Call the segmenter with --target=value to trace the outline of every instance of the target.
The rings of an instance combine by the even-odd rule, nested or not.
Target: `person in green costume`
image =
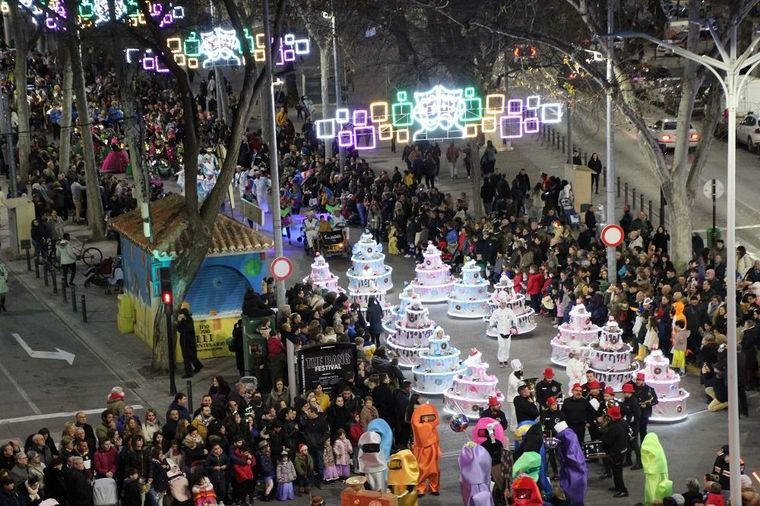
[[[649,432],[646,436],[643,441],[641,448],[641,461],[645,478],[644,505],[648,506],[657,501],[661,501],[666,497],[671,496],[673,491],[673,483],[668,477],[668,471],[667,458],[656,433]]]
[[[541,468],[542,462],[540,454],[536,452],[525,452],[514,462],[512,472],[513,478],[517,478],[521,474],[525,474],[538,484],[540,470]]]

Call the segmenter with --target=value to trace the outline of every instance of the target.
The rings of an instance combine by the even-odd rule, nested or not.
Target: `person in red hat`
[[[639,422],[641,415],[641,410],[637,399],[635,395],[635,388],[633,384],[629,382],[622,385],[623,396],[624,398],[621,404],[621,408],[623,415],[630,427],[629,436],[629,450],[624,465],[628,467],[632,465],[632,454],[636,454],[636,463],[631,469],[636,470],[642,469],[639,439]]]
[[[586,397],[593,410],[592,420],[589,426],[589,433],[592,440],[598,440],[601,435],[598,423],[598,420],[605,415],[606,404],[602,392],[605,386],[595,379],[591,379],[585,386],[588,390]]]
[[[544,370],[543,379],[535,385],[535,390],[536,400],[541,408],[542,411],[546,411],[548,408],[547,402],[549,397],[553,397],[555,401],[562,398],[562,385],[554,379],[556,377],[553,369],[549,367]]]
[[[614,486],[611,490],[614,491],[613,497],[617,498],[624,497],[628,497],[628,492],[623,479],[623,464],[628,448],[628,424],[623,418],[622,412],[619,406],[614,406],[609,409],[607,414],[610,420],[609,424],[601,437],[603,447],[607,456],[606,458],[612,474]]]
[[[557,435],[555,428],[558,423],[566,421],[564,415],[560,409],[558,401],[555,397],[549,397],[546,401],[546,409],[541,412],[540,419],[544,434],[550,437],[556,437]],[[558,475],[558,470],[557,453],[555,448],[547,447],[547,459],[552,471],[552,479],[556,479]]]
[[[652,413],[653,406],[657,404],[658,400],[656,392],[653,388],[645,383],[645,375],[642,371],[636,374],[635,383],[635,394],[641,409],[641,416],[639,420],[639,432],[640,442],[642,442],[647,433],[647,426]]]
[[[595,411],[587,399],[583,397],[582,387],[580,383],[574,383],[572,390],[572,396],[564,401],[562,407],[562,412],[565,418],[566,423],[577,435],[579,443],[582,445],[585,439],[586,427],[589,422],[594,420],[594,415]]]
[[[501,404],[495,396],[491,396],[488,400],[488,408],[482,410],[480,414],[480,418],[491,418],[498,421],[501,425],[504,430],[508,430],[508,422],[505,413],[501,409]]]
[[[537,421],[539,418],[539,411],[532,397],[530,388],[527,384],[523,384],[518,389],[518,395],[513,399],[513,403],[515,411],[515,416],[519,425],[521,422],[529,420]]]

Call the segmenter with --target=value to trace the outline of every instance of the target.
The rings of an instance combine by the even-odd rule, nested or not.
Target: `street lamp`
[[[726,246],[728,253],[726,261],[727,306],[728,384],[728,403],[730,462],[730,482],[731,504],[741,504],[740,465],[740,444],[738,402],[738,382],[736,320],[736,252],[735,226],[736,160],[736,109],[739,95],[753,71],[760,63],[760,54],[752,55],[760,42],[760,37],[756,34],[751,44],[742,54],[738,56],[738,27],[739,19],[734,19],[730,27],[730,47],[727,49],[717,35],[712,20],[708,20],[706,24],[720,55],[720,59],[705,55],[700,55],[674,45],[645,33],[633,32],[620,32],[610,35],[623,38],[640,38],[654,43],[680,56],[703,66],[713,73],[724,90],[728,115],[728,141],[726,193],[727,199],[727,217]]]
[[[339,110],[342,106],[342,90],[340,78],[339,51],[337,44],[336,25],[336,20],[333,2],[331,0],[331,13],[324,11],[321,13],[323,18],[330,21],[331,25],[331,32],[333,47],[334,72],[335,102],[335,111]],[[338,148],[339,160],[339,168],[341,172],[345,164],[345,150],[339,144]]]

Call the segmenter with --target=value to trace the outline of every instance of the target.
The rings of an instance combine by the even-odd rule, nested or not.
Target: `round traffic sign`
[[[708,179],[703,187],[703,191],[706,198],[711,199],[713,198],[713,180],[715,184],[714,192],[716,200],[717,199],[722,197],[724,193],[725,189],[723,184],[720,180],[714,179]]]
[[[270,272],[272,276],[277,280],[286,280],[292,274],[293,268],[292,262],[286,257],[281,256],[272,260],[270,267]]]
[[[621,226],[614,224],[609,224],[604,227],[601,232],[600,236],[601,240],[605,246],[614,248],[621,244],[624,239],[624,232]]]

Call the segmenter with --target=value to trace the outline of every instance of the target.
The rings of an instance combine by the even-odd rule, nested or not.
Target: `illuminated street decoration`
[[[489,94],[483,99],[477,95],[474,86],[451,90],[440,84],[427,91],[415,92],[411,101],[407,91],[397,91],[395,102],[391,104],[383,101],[372,102],[368,109],[358,108],[352,111],[345,108],[338,109],[334,117],[315,121],[317,137],[324,140],[337,139],[340,147],[352,147],[358,150],[373,149],[378,141],[386,141],[395,138],[396,142],[404,144],[410,141],[465,139],[474,138],[480,133],[498,133],[503,140],[523,138],[526,134],[538,133],[542,124],[554,124],[562,121],[563,110],[561,103],[543,103],[539,95],[509,99],[503,94]]]
[[[218,27],[209,32],[191,32],[186,36],[178,36],[167,38],[167,44],[175,62],[181,67],[190,69],[205,68],[216,66],[239,66],[243,64],[243,52],[242,45],[234,29],[226,29]],[[310,54],[310,41],[306,38],[298,38],[293,34],[287,34],[280,38],[275,65],[280,66],[295,62],[297,57]],[[130,48],[125,50],[127,63],[139,63],[145,71],[168,72],[166,65],[159,61],[161,57],[148,50]],[[256,62],[264,62],[266,54],[265,34],[261,33],[251,36],[249,30],[244,28],[244,36]]]

